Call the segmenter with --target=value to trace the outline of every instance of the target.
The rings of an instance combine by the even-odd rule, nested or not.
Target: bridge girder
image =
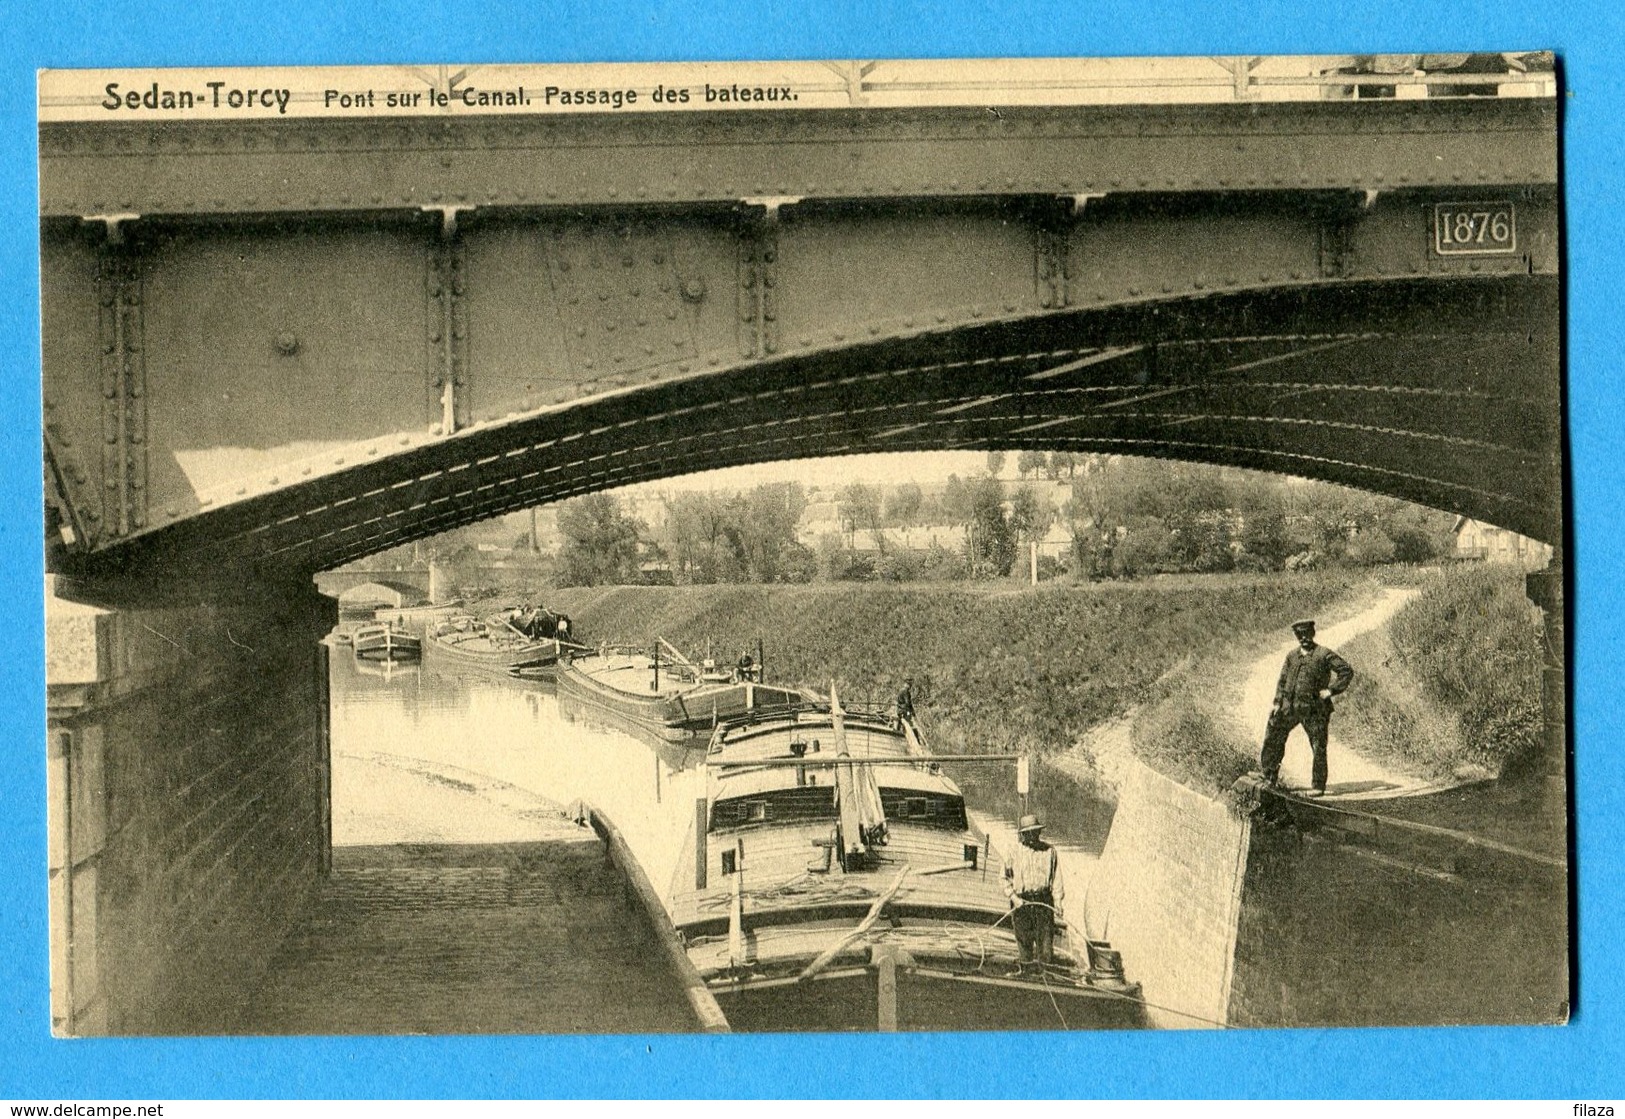
[[[105,571],[246,559],[315,569],[503,511],[634,481],[762,459],[952,446],[1121,451],[1237,464],[1339,481],[1452,509],[1553,541],[1560,530],[1557,201],[1549,104],[1465,101],[1359,115],[1346,105],[1025,111],[1008,120],[926,111],[861,129],[844,113],[786,116],[691,121],[686,161],[640,121],[388,124],[362,158],[354,125],[259,125],[224,134],[199,126],[50,126],[42,131],[46,462],[71,567]],[[1506,221],[1506,251],[1449,250],[1439,224],[1461,210]],[[660,201],[627,201],[661,174],[673,185]],[[276,182],[308,184],[312,194],[281,200]],[[376,190],[348,182],[363,167]]]
[[[261,494],[205,516],[190,518],[83,561],[89,574],[241,561],[313,571],[500,513],[640,481],[752,462],[889,450],[1022,447],[1142,454],[1230,464],[1324,479],[1460,511],[1544,539],[1557,539],[1561,506],[1555,330],[1555,280],[1457,280],[1446,293],[1427,281],[1312,288],[1096,311],[1056,311],[1021,322],[980,325],[793,356],[599,397],[487,425],[332,474]]]

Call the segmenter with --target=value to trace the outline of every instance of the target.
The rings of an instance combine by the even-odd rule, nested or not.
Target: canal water
[[[682,987],[639,907],[593,831],[578,824],[571,805],[580,798],[607,812],[639,852],[657,885],[670,881],[700,776],[624,734],[568,721],[551,692],[499,680],[438,675],[432,668],[361,666],[341,647],[329,658],[333,868],[242,1011],[233,1033],[641,1033],[697,1029]]]
[[[257,1033],[640,1032],[696,1029],[675,976],[592,831],[577,823],[581,801],[610,817],[660,893],[693,868],[679,865],[704,785],[703,749],[653,745],[558,697],[551,686],[439,671],[434,663],[396,667],[361,665],[341,646],[330,656],[330,735],[333,868],[303,926],[288,941],[240,1028]],[[1095,862],[1093,852],[1062,850],[1069,897],[1082,898]],[[1014,827],[972,806],[972,819],[1003,849],[1015,844]]]
[[[402,666],[382,674],[360,671],[352,658],[335,653],[331,673],[332,836],[335,848],[433,842],[478,843],[532,838],[565,820],[579,800],[606,813],[638,854],[651,881],[662,890],[670,883],[696,798],[704,794],[700,751],[656,750],[631,735],[562,711],[559,700],[549,685],[516,683],[477,675],[441,674],[433,664]]]

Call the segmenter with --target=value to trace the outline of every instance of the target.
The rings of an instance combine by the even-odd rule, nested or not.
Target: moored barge
[[[421,638],[385,622],[356,627],[351,634],[351,644],[356,661],[403,663],[418,662],[421,656]]]
[[[573,655],[558,663],[557,678],[561,702],[609,717],[614,724],[656,741],[685,742],[709,733],[718,723],[744,715],[790,708],[807,703],[811,697],[799,689],[762,683],[755,661],[743,669],[724,669],[707,660],[695,665],[663,641],[652,650],[606,646],[590,652]]]
[[[514,679],[551,680],[561,659],[582,649],[555,633],[548,637],[537,637],[521,630],[506,616],[497,616],[485,622],[464,614],[432,625],[426,633],[425,654],[427,663],[437,667]]]

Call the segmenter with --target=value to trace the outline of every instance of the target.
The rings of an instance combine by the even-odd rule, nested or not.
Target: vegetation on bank
[[[534,517],[530,531],[496,541],[481,525],[451,531],[426,549],[463,586],[482,586],[495,575],[491,564],[525,569],[539,581],[562,585],[996,581],[1028,575],[1035,550],[1040,580],[1132,580],[1172,573],[1264,572],[1335,567],[1377,570],[1385,565],[1427,563],[1454,552],[1451,516],[1398,500],[1327,484],[1221,467],[1122,456],[1022,453],[1014,459],[1019,478],[1003,477],[1006,455],[992,452],[984,470],[926,485],[915,481],[859,482],[822,490],[787,481],[734,490],[643,489],[587,494],[558,504],[546,534]],[[422,562],[424,548],[382,555],[381,562]]]
[[[1172,578],[1143,583],[1045,587],[1015,591],[984,586],[601,587],[564,589],[536,596],[573,617],[578,631],[593,640],[651,642],[658,635],[694,653],[711,647],[729,660],[762,639],[768,677],[826,690],[833,680],[846,703],[890,704],[905,678],[912,678],[923,729],[935,748],[945,752],[1024,751],[1038,755],[1034,793],[1064,835],[1087,840],[1091,825],[1079,806],[1093,797],[1042,759],[1072,749],[1086,730],[1147,701],[1163,678],[1186,662],[1215,659],[1240,639],[1279,628],[1283,619],[1322,611],[1350,594],[1354,584],[1342,573],[1318,573]],[[975,803],[1003,812],[1015,805],[1010,772],[966,766],[955,774]],[[1169,739],[1171,750],[1190,752],[1182,740]]]
[[[1385,684],[1386,701],[1361,704],[1356,692],[1347,708],[1350,741],[1364,750],[1399,749],[1402,759],[1423,772],[1450,773],[1470,766],[1492,775],[1515,771],[1540,755],[1543,718],[1541,702],[1542,631],[1540,610],[1525,595],[1523,570],[1506,565],[1474,565],[1446,568],[1396,614],[1381,642],[1373,644],[1374,682]],[[1420,710],[1425,721],[1417,724],[1412,716]],[[1418,694],[1420,701],[1402,698]]]

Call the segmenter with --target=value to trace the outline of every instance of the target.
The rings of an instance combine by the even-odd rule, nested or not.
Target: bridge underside
[[[1504,279],[1333,285],[1247,296],[1170,301],[1143,307],[1064,312],[782,358],[594,398],[468,431],[316,480],[289,486],[142,537],[100,561],[105,570],[235,556],[313,571],[504,512],[611,487],[732,465],[824,455],[952,448],[1028,448],[1152,455],[1289,473],[1355,486],[1463,513],[1543,539],[1557,539],[1561,517],[1555,280]]]
[[[1120,452],[1238,465],[1335,481],[1436,506],[1555,542],[1561,535],[1558,229],[1552,106],[1491,100],[1461,103],[1031,110],[996,118],[946,111],[872,121],[860,114],[685,120],[684,145],[654,144],[645,121],[396,124],[377,136],[352,124],[259,124],[247,130],[66,124],[42,133],[46,476],[59,569],[99,580],[255,565],[280,575],[310,572],[496,514],[614,486],[736,464],[862,452],[995,447]]]

